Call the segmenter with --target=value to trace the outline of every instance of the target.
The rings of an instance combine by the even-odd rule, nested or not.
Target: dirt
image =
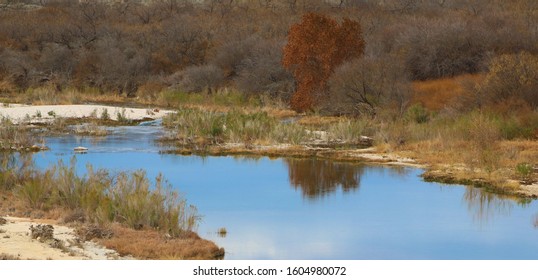
[[[6,224],[0,225],[0,254],[10,255],[23,260],[29,259],[36,260],[45,260],[49,259],[56,260],[99,260],[122,259],[133,259],[129,257],[123,258],[116,252],[90,241],[81,241],[75,234],[74,229],[58,224],[50,220],[35,220],[23,218],[9,217],[2,217],[6,220]]]

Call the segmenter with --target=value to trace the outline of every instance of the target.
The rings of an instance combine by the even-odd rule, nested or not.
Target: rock
[[[4,218],[0,217],[0,225],[3,225],[7,223],[7,220]]]
[[[373,142],[373,138],[366,136],[360,136],[359,141],[360,144],[363,145],[368,146],[372,146]]]
[[[88,150],[88,148],[80,146],[79,147],[75,147],[74,150],[76,152],[87,152]]]

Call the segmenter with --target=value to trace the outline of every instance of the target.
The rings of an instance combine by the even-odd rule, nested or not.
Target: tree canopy
[[[323,92],[329,79],[335,68],[347,60],[361,56],[364,52],[364,44],[360,24],[356,21],[345,19],[340,23],[327,16],[314,13],[307,13],[302,17],[302,21],[291,26],[288,36],[288,41],[283,50],[283,66],[291,71],[295,78],[297,83],[296,91],[292,97],[291,102],[292,108],[298,111],[304,111],[312,108],[315,104],[315,95]]]

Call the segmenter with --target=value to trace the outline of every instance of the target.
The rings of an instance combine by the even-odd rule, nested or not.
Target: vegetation
[[[0,120],[0,151],[36,151],[41,149],[45,147],[40,146],[36,146],[37,140],[35,136],[31,134],[27,128],[17,125],[13,124],[10,120],[4,118]]]
[[[367,120],[357,119],[340,119],[331,125],[304,125],[294,122],[286,122],[270,115],[266,112],[244,112],[238,109],[227,111],[204,110],[189,108],[182,108],[174,114],[169,115],[164,118],[163,125],[172,131],[167,140],[181,146],[189,146],[196,145],[202,148],[212,145],[229,143],[244,144],[249,147],[254,144],[261,145],[268,145],[289,144],[293,145],[316,144],[352,144],[359,145],[361,137],[366,130]],[[315,131],[315,129],[322,129],[325,131]]]
[[[19,181],[14,184],[9,185],[9,189],[33,209],[48,210],[59,208],[72,212],[82,213],[85,220],[96,224],[120,223],[136,229],[146,228],[151,229],[158,229],[176,237],[194,230],[199,219],[195,208],[186,204],[185,200],[181,198],[171,188],[161,176],[156,177],[153,187],[143,171],[138,171],[131,173],[121,172],[114,176],[110,175],[106,170],[95,170],[88,164],[86,176],[78,176],[74,159],[68,167],[60,161],[57,165],[43,171],[34,170],[30,167],[25,167],[25,178],[20,178],[18,169],[12,169],[2,172],[4,177],[19,177]]]
[[[360,56],[374,65],[390,59],[390,65],[404,70],[399,79],[426,80],[451,77],[463,74],[484,72],[492,59],[517,55],[523,51],[529,56],[536,55],[538,48],[536,5],[532,0],[502,1],[475,0],[471,1],[359,1],[355,0],[333,1],[320,0],[306,1],[274,0],[270,1],[40,1],[2,1],[0,16],[3,26],[0,32],[0,93],[7,95],[21,95],[35,102],[45,99],[54,100],[58,92],[72,92],[68,100],[79,103],[76,92],[91,92],[95,96],[130,96],[149,101],[154,99],[159,92],[174,88],[186,93],[199,92],[213,93],[220,89],[229,88],[250,95],[264,94],[290,101],[292,95],[303,92],[304,98],[295,97],[293,103],[307,103],[311,90],[324,97],[328,91],[322,87],[340,65]],[[351,64],[363,63],[360,58]],[[317,35],[313,38],[306,38],[312,33]]]
[[[290,27],[288,42],[284,48],[283,65],[292,72],[297,82],[297,89],[291,100],[291,107],[296,110],[303,111],[310,109],[315,105],[314,100],[323,97],[327,81],[336,67],[344,61],[360,56],[364,51],[364,43],[361,32],[360,23],[345,18],[341,25],[335,20],[323,15],[312,13],[307,13],[303,17],[301,22]]]
[[[358,0],[187,1],[2,1],[0,7],[0,98],[13,102],[41,104],[89,102],[150,104],[177,108],[178,112],[165,118],[164,125],[170,129],[169,140],[178,145],[203,149],[235,143],[250,149],[254,146],[288,146],[287,156],[295,148],[311,151],[318,145],[345,143],[356,149],[365,135],[372,140],[378,152],[397,153],[427,164],[432,170],[443,171],[439,178],[448,182],[465,182],[482,185],[511,185],[510,179],[528,184],[537,182],[538,136],[538,7],[535,0],[362,1]],[[188,222],[174,216],[171,212],[147,206],[164,197],[166,193],[148,191],[147,180],[142,174],[124,174],[114,178],[89,170],[87,177],[79,177],[68,167],[61,165],[43,172],[34,171],[23,161],[1,160],[0,181],[3,188],[14,189],[32,207],[46,209],[55,206],[83,212],[95,222],[121,222],[132,227],[158,227],[178,234]],[[0,150],[20,150],[36,142],[5,120],[0,129]],[[147,208],[149,212],[136,212],[131,205],[124,205],[112,194],[111,189]],[[74,194],[62,189],[58,177],[68,177],[78,184]],[[93,184],[103,191],[88,198],[84,187]],[[95,112],[94,117],[106,121],[111,118],[109,111]],[[38,180],[56,182],[45,188]],[[124,112],[115,116],[124,122]],[[282,113],[295,119],[281,119]],[[59,127],[65,120],[57,120]]]
[[[68,166],[60,162],[44,171],[36,170],[32,163],[31,158],[23,155],[19,159],[15,154],[2,154],[2,167],[0,171],[0,194],[4,200],[10,197],[8,205],[2,205],[1,211],[17,209],[27,214],[32,213],[41,217],[54,217],[56,213],[61,213],[65,222],[76,222],[79,227],[78,231],[82,239],[91,239],[95,238],[123,254],[145,259],[218,259],[224,257],[224,251],[208,241],[200,239],[195,232],[199,219],[195,206],[190,205],[159,175],[152,185],[143,171],[127,172],[120,172],[114,175],[105,170],[95,170],[88,164],[86,175],[80,176],[75,167],[74,158]]]

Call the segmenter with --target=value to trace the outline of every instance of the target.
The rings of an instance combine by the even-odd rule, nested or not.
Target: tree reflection
[[[516,203],[522,206],[528,205],[528,200],[523,199],[511,196],[497,194],[489,192],[483,189],[467,186],[463,198],[467,203],[469,211],[473,213],[475,219],[481,222],[486,222],[491,219],[496,215],[509,215],[512,209]]]
[[[295,189],[300,189],[305,197],[309,199],[316,199],[330,194],[341,188],[343,192],[349,192],[360,188],[360,179],[364,172],[364,167],[347,163],[340,163],[327,160],[309,159],[285,159],[286,164],[288,165],[290,182]]]

